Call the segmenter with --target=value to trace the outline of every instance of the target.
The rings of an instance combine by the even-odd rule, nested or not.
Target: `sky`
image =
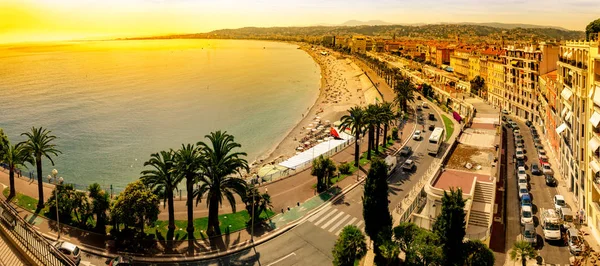
[[[237,28],[249,26],[267,27],[274,26],[308,26],[322,24],[340,24],[349,20],[379,20],[395,23],[481,22],[517,23],[558,26],[574,30],[583,30],[590,21],[600,18],[600,0],[594,0],[331,0],[133,0],[0,0],[0,43],[129,37],[183,33],[195,33],[227,28]]]

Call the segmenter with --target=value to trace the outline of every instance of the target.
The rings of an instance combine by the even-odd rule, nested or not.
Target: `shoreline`
[[[300,144],[298,140],[303,136],[304,126],[313,122],[315,117],[319,116],[322,121],[329,120],[332,124],[336,121],[340,119],[342,115],[346,113],[347,109],[354,106],[366,104],[366,94],[369,89],[374,87],[373,83],[368,86],[364,84],[364,74],[354,62],[348,62],[347,56],[342,56],[338,53],[321,47],[316,47],[301,43],[290,43],[296,45],[310,56],[319,67],[321,72],[319,94],[315,102],[302,115],[303,117],[291,128],[286,133],[285,137],[262,155],[257,157],[255,161],[251,163],[249,177],[257,173],[260,168],[267,165],[273,165],[285,160],[295,155],[296,147]],[[319,53],[323,50],[327,50],[328,55],[324,56]],[[350,92],[350,88],[357,88],[356,92]],[[344,89],[346,93],[340,93]]]

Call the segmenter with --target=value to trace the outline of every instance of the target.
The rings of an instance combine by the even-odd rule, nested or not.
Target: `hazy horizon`
[[[503,2],[487,0],[408,0],[401,2],[385,0],[370,1],[366,0],[306,0],[301,2],[282,0],[263,0],[256,2],[237,0],[208,1],[198,0],[106,0],[101,2],[92,0],[0,0],[0,17],[4,18],[0,23],[0,43],[29,42],[87,39],[100,39],[208,32],[214,30],[229,28],[260,27],[314,26],[321,24],[340,24],[350,20],[370,21],[377,20],[400,24],[422,23],[426,24],[467,22],[480,23],[491,22],[561,27],[566,29],[583,31],[588,23],[598,18],[600,7],[600,1],[576,0],[569,3],[550,2],[542,0],[532,0],[528,1],[516,0]]]

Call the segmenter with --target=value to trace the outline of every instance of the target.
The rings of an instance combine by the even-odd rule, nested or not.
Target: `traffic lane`
[[[81,260],[80,264],[81,266],[88,265],[94,265],[96,266],[107,265],[110,260],[111,259],[107,258],[88,253],[82,250],[81,253]]]
[[[568,264],[570,254],[567,248],[562,241],[545,241],[541,224],[540,226],[542,209],[554,209],[553,196],[558,194],[556,188],[552,187],[548,187],[545,183],[545,177],[542,175],[533,175],[531,172],[531,163],[536,163],[540,167],[537,151],[535,147],[531,130],[522,122],[517,119],[514,119],[519,126],[521,133],[525,142],[525,149],[527,162],[527,172],[530,178],[530,184],[531,186],[530,193],[532,197],[534,216],[534,220],[536,227],[536,232],[538,235],[538,243],[539,255],[543,258],[546,263],[553,264]]]
[[[506,211],[507,222],[506,229],[506,250],[511,249],[514,242],[518,241],[518,237],[521,233],[520,218],[520,201],[518,197],[517,185],[517,181],[515,173],[515,163],[513,159],[515,154],[514,145],[515,145],[513,132],[511,128],[507,128],[507,147],[506,154],[507,158],[506,171]]]

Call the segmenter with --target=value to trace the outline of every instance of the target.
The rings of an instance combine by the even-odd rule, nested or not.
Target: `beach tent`
[[[327,153],[332,150],[338,150],[339,152],[339,147],[345,143],[352,140],[354,138],[350,135],[342,132],[339,133],[340,139],[331,139],[322,142],[309,149],[306,150],[298,155],[294,156],[283,162],[279,163],[279,165],[290,169],[296,169],[307,165],[311,163],[313,159]]]

